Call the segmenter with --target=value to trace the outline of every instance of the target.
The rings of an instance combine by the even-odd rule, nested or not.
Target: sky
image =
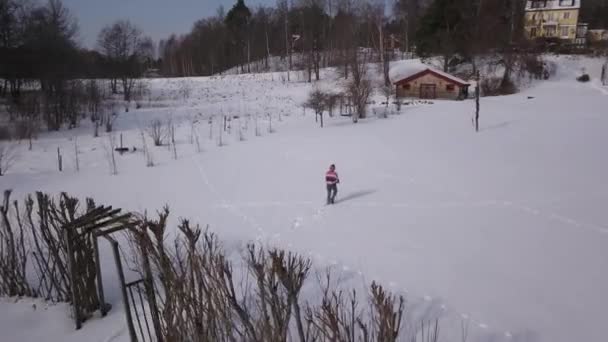
[[[161,39],[166,38],[172,33],[181,34],[188,33],[195,21],[215,14],[219,6],[223,5],[227,12],[237,0],[63,0],[63,2],[77,19],[80,29],[79,43],[84,47],[95,48],[97,35],[104,26],[110,24],[119,19],[128,19],[139,27],[146,35],[150,36],[157,42]],[[277,0],[245,0],[246,5],[253,8],[260,4],[269,5],[274,5]]]

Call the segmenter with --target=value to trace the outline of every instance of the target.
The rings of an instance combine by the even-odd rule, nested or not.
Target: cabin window
[[[409,90],[411,89],[411,85],[408,83],[404,84],[403,83],[402,88],[405,90]]]
[[[453,84],[450,84],[446,85],[446,91],[454,91],[455,87]]]
[[[531,8],[535,9],[536,8],[545,8],[547,5],[547,0],[532,0],[531,4]],[[559,0],[561,1],[563,0]]]

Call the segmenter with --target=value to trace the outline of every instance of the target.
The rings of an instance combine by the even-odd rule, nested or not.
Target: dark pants
[[[336,195],[337,195],[338,190],[337,188],[337,184],[327,184],[327,204],[334,204]]]

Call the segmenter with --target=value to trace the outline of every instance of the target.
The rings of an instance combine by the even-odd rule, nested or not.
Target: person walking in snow
[[[338,175],[335,170],[335,166],[336,165],[332,164],[329,169],[326,173],[325,177],[327,188],[327,204],[335,204],[335,198],[338,192],[337,185],[339,183],[339,179]]]

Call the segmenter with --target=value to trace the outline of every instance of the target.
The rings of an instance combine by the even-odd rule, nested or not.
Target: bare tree
[[[328,95],[318,89],[314,89],[309,95],[309,97],[305,105],[311,109],[315,112],[315,119],[318,120],[320,116],[320,127],[324,127],[323,113],[326,109],[327,105]]]
[[[98,36],[98,45],[100,50],[106,57],[111,65],[112,72],[121,82],[125,101],[130,101],[136,78],[142,77],[143,69],[143,63],[146,56],[146,48],[148,40],[144,38],[140,29],[128,21],[120,20],[113,24],[102,29]]]
[[[8,141],[10,142],[0,142],[0,176],[5,175],[11,167],[12,167],[18,156],[17,153],[17,147],[16,143]]]
[[[105,95],[97,80],[89,80],[86,84],[86,93],[87,107],[91,120],[91,121],[95,122],[99,120],[99,114]]]
[[[386,85],[387,84],[382,84],[379,88],[380,92],[386,100],[385,105],[386,108],[388,109],[390,102],[390,101],[394,94],[395,90],[394,86],[392,84]]]
[[[367,75],[366,55],[361,56],[357,50],[353,50],[350,54],[349,62],[352,73],[352,79],[347,84],[345,90],[353,104],[355,108],[355,112],[353,116],[353,122],[357,123],[359,119],[362,119],[366,117],[367,103],[372,91],[372,85]]]

